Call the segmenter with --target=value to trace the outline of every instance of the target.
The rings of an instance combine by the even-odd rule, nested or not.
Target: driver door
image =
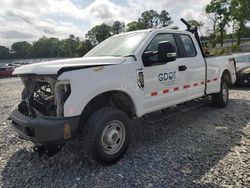
[[[156,52],[158,50],[158,46],[159,42],[167,41],[172,43],[175,47],[177,52],[177,59],[171,62],[161,63],[157,62],[158,58],[157,53],[154,55],[145,59],[143,57],[142,59],[144,66],[143,73],[144,71],[144,87],[145,107],[146,113],[148,113],[168,107],[185,101],[188,95],[188,91],[182,87],[187,83],[187,76],[184,70],[179,69],[183,66],[183,60],[179,57],[176,42],[173,34],[167,33],[162,33],[160,34],[156,34],[152,40],[144,51],[144,53],[152,52]]]

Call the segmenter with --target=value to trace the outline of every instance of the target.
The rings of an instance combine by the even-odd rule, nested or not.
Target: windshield
[[[86,54],[84,57],[88,57],[107,56],[125,56],[132,55],[133,53],[139,45],[140,43],[144,38],[148,32],[137,32],[135,33],[131,33],[120,35],[115,36],[107,39],[98,45]]]
[[[237,63],[244,62],[249,62],[250,64],[250,54],[248,54],[246,55],[237,56],[236,55],[235,60]]]

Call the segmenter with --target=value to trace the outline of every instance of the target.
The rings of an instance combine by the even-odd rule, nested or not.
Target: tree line
[[[156,10],[150,10],[142,13],[140,18],[136,21],[134,21],[125,25],[125,23],[120,21],[115,21],[111,26],[107,24],[103,23],[94,27],[90,30],[89,30],[85,36],[85,40],[81,41],[79,37],[75,37],[72,33],[67,39],[60,40],[57,38],[48,38],[44,36],[31,44],[25,41],[21,42],[17,42],[13,43],[10,49],[4,46],[0,46],[0,59],[5,59],[28,58],[36,58],[59,57],[80,57],[87,53],[91,49],[99,43],[111,36],[123,32],[145,29],[156,27],[165,27],[173,23],[171,18],[166,10],[162,10],[159,14]]]
[[[231,36],[230,34],[230,38],[236,38],[237,42],[237,45],[240,45],[241,41],[241,37],[245,36],[249,37],[250,30],[249,29],[246,25],[249,20],[250,22],[250,5],[249,0],[211,0],[210,4],[207,5],[205,9],[206,12],[208,17],[212,22],[212,27],[210,37],[213,46],[214,48],[215,44],[219,42],[222,47],[224,42],[225,38],[228,38],[228,34],[226,30],[226,28],[230,26],[231,25],[233,30]]]
[[[3,46],[0,46],[0,59],[9,59],[30,58],[38,58],[59,57],[77,57],[82,56],[86,53],[92,48],[92,44],[87,40],[83,41],[80,41],[79,37],[75,37],[75,36],[71,34],[67,39],[60,40],[57,38],[48,38],[44,36],[37,41],[33,42],[33,44],[31,44],[25,41],[21,42],[17,42],[13,43],[10,51],[7,47]]]
[[[147,10],[149,11],[144,11],[138,19],[127,24],[117,20],[111,25],[104,23],[97,25],[88,31],[85,36],[85,40],[82,41],[77,37],[72,34],[66,39],[60,40],[57,38],[51,38],[43,37],[31,44],[25,41],[13,43],[10,49],[4,46],[0,46],[0,59],[17,58],[34,58],[57,57],[79,57],[85,54],[96,45],[111,36],[122,32],[161,27],[166,27],[173,24],[173,20],[167,11],[165,10],[158,12],[154,10]],[[246,25],[250,18],[250,5],[249,0],[211,0],[209,4],[205,7],[206,16],[211,20],[212,26],[209,28],[207,36],[202,36],[202,39],[208,41],[213,48],[218,43],[223,47],[224,40],[229,38],[238,40],[237,41],[236,45],[239,46],[241,42],[241,37],[250,37],[250,30]],[[192,25],[197,27],[200,32],[204,26],[203,22],[195,20],[189,20],[188,22]],[[231,34],[227,33],[227,29],[230,25],[234,30]]]

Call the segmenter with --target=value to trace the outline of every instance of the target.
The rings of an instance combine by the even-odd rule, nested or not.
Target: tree
[[[81,41],[77,47],[76,52],[79,57],[81,57],[85,55],[88,51],[92,49],[93,46],[92,45],[90,41],[88,40],[84,40],[86,41]]]
[[[250,38],[250,27],[246,27],[246,26],[243,28],[242,37],[249,38]]]
[[[146,30],[147,29],[157,27],[159,23],[159,13],[158,15],[157,11],[153,10],[148,10],[150,11],[146,11],[141,14],[141,18],[138,19],[139,22],[143,23],[143,24]]]
[[[70,39],[74,40],[75,38],[76,37],[72,34],[70,34],[69,37]]]
[[[215,42],[216,35],[217,21],[217,14],[215,13],[210,13],[208,14],[207,12],[206,16],[212,21],[212,34],[210,35],[210,39],[212,42],[212,46],[215,47],[216,45],[216,40]],[[210,34],[210,29],[209,32]]]
[[[128,22],[127,27],[128,27],[126,31],[133,31],[137,30],[146,29],[144,24],[142,22],[134,21],[129,23]]]
[[[236,28],[237,45],[240,45],[240,40],[245,28],[246,22],[250,20],[250,5],[249,0],[231,0],[231,5],[230,9],[232,18],[235,24]]]
[[[82,42],[81,42],[79,37],[75,37],[72,33],[71,35],[70,33],[69,38],[60,41],[59,46],[59,48],[57,56],[62,57],[75,57],[82,56],[82,53],[80,52],[81,48]]]
[[[59,47],[61,44],[61,40],[60,42],[58,38],[48,38],[44,36],[37,41],[33,43],[32,54],[30,55],[34,58],[39,58],[54,57],[58,57],[59,55]]]
[[[123,22],[119,21],[115,21],[112,26],[113,32],[114,34],[118,34],[122,32],[124,30],[125,24]]]
[[[111,27],[108,25],[104,23],[100,25],[98,25],[94,27],[89,31],[88,32],[85,37],[86,37],[86,39],[90,41],[92,45],[96,45],[101,42],[110,37],[112,32],[112,27]]]
[[[0,59],[6,59],[10,58],[9,48],[8,50],[8,48],[4,46],[0,46]]]
[[[197,27],[199,29],[204,26],[204,23],[202,21],[192,20],[188,20],[188,23],[195,27]]]
[[[131,22],[127,24],[127,28],[126,31],[131,31],[140,30],[138,28],[138,24],[137,26],[138,22],[136,21],[132,21],[134,22]]]
[[[162,27],[166,27],[172,24],[173,22],[170,16],[169,15],[169,14],[166,10],[162,10],[159,16],[160,23]]]
[[[150,10],[142,13],[140,18],[138,18],[138,21],[134,21],[127,24],[127,31],[133,31],[143,29],[148,29],[157,27],[161,26],[162,27],[166,27],[172,24],[173,22],[169,14],[166,10],[162,10],[160,14],[156,13],[158,12],[154,10]]]
[[[201,29],[204,25],[205,24],[201,21],[193,20],[189,20],[188,23],[195,27],[197,27],[197,28],[200,32],[201,34]]]
[[[25,41],[23,42],[16,42],[12,44],[11,48],[14,52],[14,57],[17,58],[28,58],[30,56],[32,48],[32,45],[29,43]]]
[[[209,3],[206,7],[206,13],[215,15],[214,16],[214,18],[217,23],[217,27],[219,32],[219,40],[222,47],[223,45],[223,44],[225,28],[230,20],[230,13],[229,9],[230,3],[229,5],[229,0],[211,0],[210,5]]]

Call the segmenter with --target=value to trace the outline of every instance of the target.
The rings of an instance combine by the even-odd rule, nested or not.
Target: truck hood
[[[41,63],[26,65],[19,67],[14,70],[13,75],[36,74],[39,75],[56,75],[68,70],[71,70],[85,68],[91,67],[102,66],[112,65],[119,64],[125,61],[127,59],[124,57],[83,57],[81,58],[75,58],[59,60],[43,62]]]

